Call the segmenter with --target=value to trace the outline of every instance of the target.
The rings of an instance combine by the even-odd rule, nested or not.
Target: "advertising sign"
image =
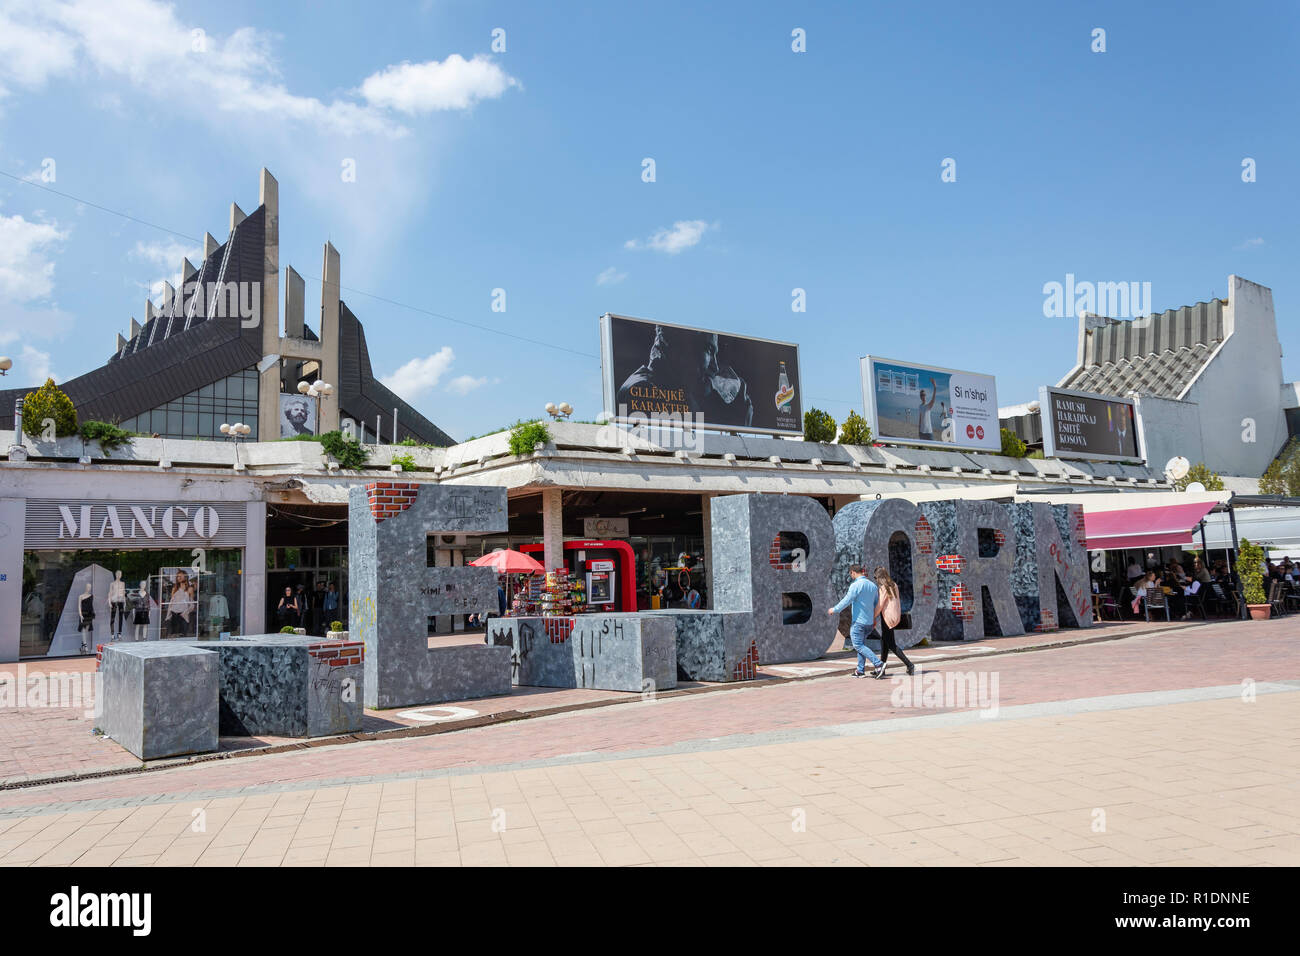
[[[1106,460],[1141,463],[1146,459],[1139,440],[1135,405],[1133,400],[1072,391],[1044,386],[1040,388],[1040,404],[1045,458]]]
[[[625,538],[629,536],[629,518],[615,518],[589,517],[583,519],[584,537],[599,540]]]
[[[289,438],[301,435],[312,435],[316,433],[317,415],[316,402],[313,398],[299,394],[289,393],[280,393],[279,398],[280,411],[279,420],[280,438]]]
[[[991,376],[936,367],[910,364],[866,355],[860,360],[866,416],[876,440],[884,443],[907,444],[933,447],[999,451],[1001,447],[995,379]]]
[[[798,345],[608,314],[600,318],[605,409],[615,422],[655,422],[774,434],[801,435],[803,414]]]

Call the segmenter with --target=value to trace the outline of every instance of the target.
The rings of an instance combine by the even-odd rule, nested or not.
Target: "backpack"
[[[896,628],[901,619],[901,608],[898,594],[896,592],[890,594],[886,599],[882,614],[882,619],[887,626],[892,629]]]

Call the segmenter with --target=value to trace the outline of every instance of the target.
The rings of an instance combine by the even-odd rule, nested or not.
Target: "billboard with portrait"
[[[794,344],[608,314],[601,316],[602,368],[605,408],[612,420],[626,422],[656,421],[739,431],[801,435],[803,415],[798,346]]]
[[[304,435],[315,435],[317,426],[317,413],[316,400],[308,396],[291,393],[280,393],[279,398],[279,438],[288,438]]]
[[[868,422],[877,441],[884,443],[905,444],[943,448],[999,451],[1001,447],[995,379],[991,376],[870,356],[861,358],[862,383]]]
[[[1145,455],[1141,445],[1134,400],[1080,392],[1044,386],[1040,388],[1040,409],[1045,457],[1064,459],[1107,460],[1134,463],[1145,463]]]

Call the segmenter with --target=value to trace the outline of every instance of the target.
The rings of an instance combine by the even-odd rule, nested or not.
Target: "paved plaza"
[[[917,648],[923,676],[915,683],[848,678],[839,660],[827,675],[558,712],[434,735],[354,741],[38,786],[12,778],[0,792],[0,865],[640,865],[862,865],[1296,865],[1300,857],[1300,658],[1293,619],[1251,624],[1223,622],[1129,634],[1118,639],[1000,654],[996,638],[961,656]]]

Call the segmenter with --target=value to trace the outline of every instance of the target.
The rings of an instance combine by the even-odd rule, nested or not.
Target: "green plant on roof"
[[[865,418],[859,415],[852,409],[848,416],[840,427],[839,444],[844,445],[855,445],[866,446],[872,444],[873,438],[871,429]]]
[[[511,429],[509,437],[509,450],[512,455],[521,456],[532,454],[537,447],[551,441],[551,435],[546,425],[538,420],[530,422],[518,422]]]
[[[837,431],[837,424],[831,414],[816,408],[811,408],[804,413],[803,432],[804,441],[820,443],[834,443]]]
[[[56,438],[77,434],[78,416],[73,402],[55,383],[52,378],[48,378],[44,385],[26,395],[23,400],[22,407],[24,433],[34,438],[40,438],[44,430],[44,419],[54,419]]]
[[[105,452],[109,452],[129,442],[132,437],[131,433],[112,423],[94,420],[89,420],[81,423],[79,429],[79,433],[82,440],[87,443],[97,443]]]
[[[1027,451],[1027,444],[1008,428],[1000,428],[1001,444],[1001,455],[1014,458],[1023,458]]]
[[[1203,462],[1199,462],[1190,468],[1186,475],[1174,483],[1175,490],[1185,491],[1189,485],[1195,482],[1200,482],[1207,491],[1219,491],[1224,490],[1224,484],[1222,479],[1218,474],[1213,472]]]
[[[323,450],[337,461],[342,469],[358,470],[364,467],[370,455],[370,450],[359,442],[345,437],[342,432],[337,430],[321,434],[320,439]]]
[[[409,454],[403,454],[399,455],[393,455],[391,460],[392,464],[399,466],[403,472],[416,470],[417,466],[414,457]]]

